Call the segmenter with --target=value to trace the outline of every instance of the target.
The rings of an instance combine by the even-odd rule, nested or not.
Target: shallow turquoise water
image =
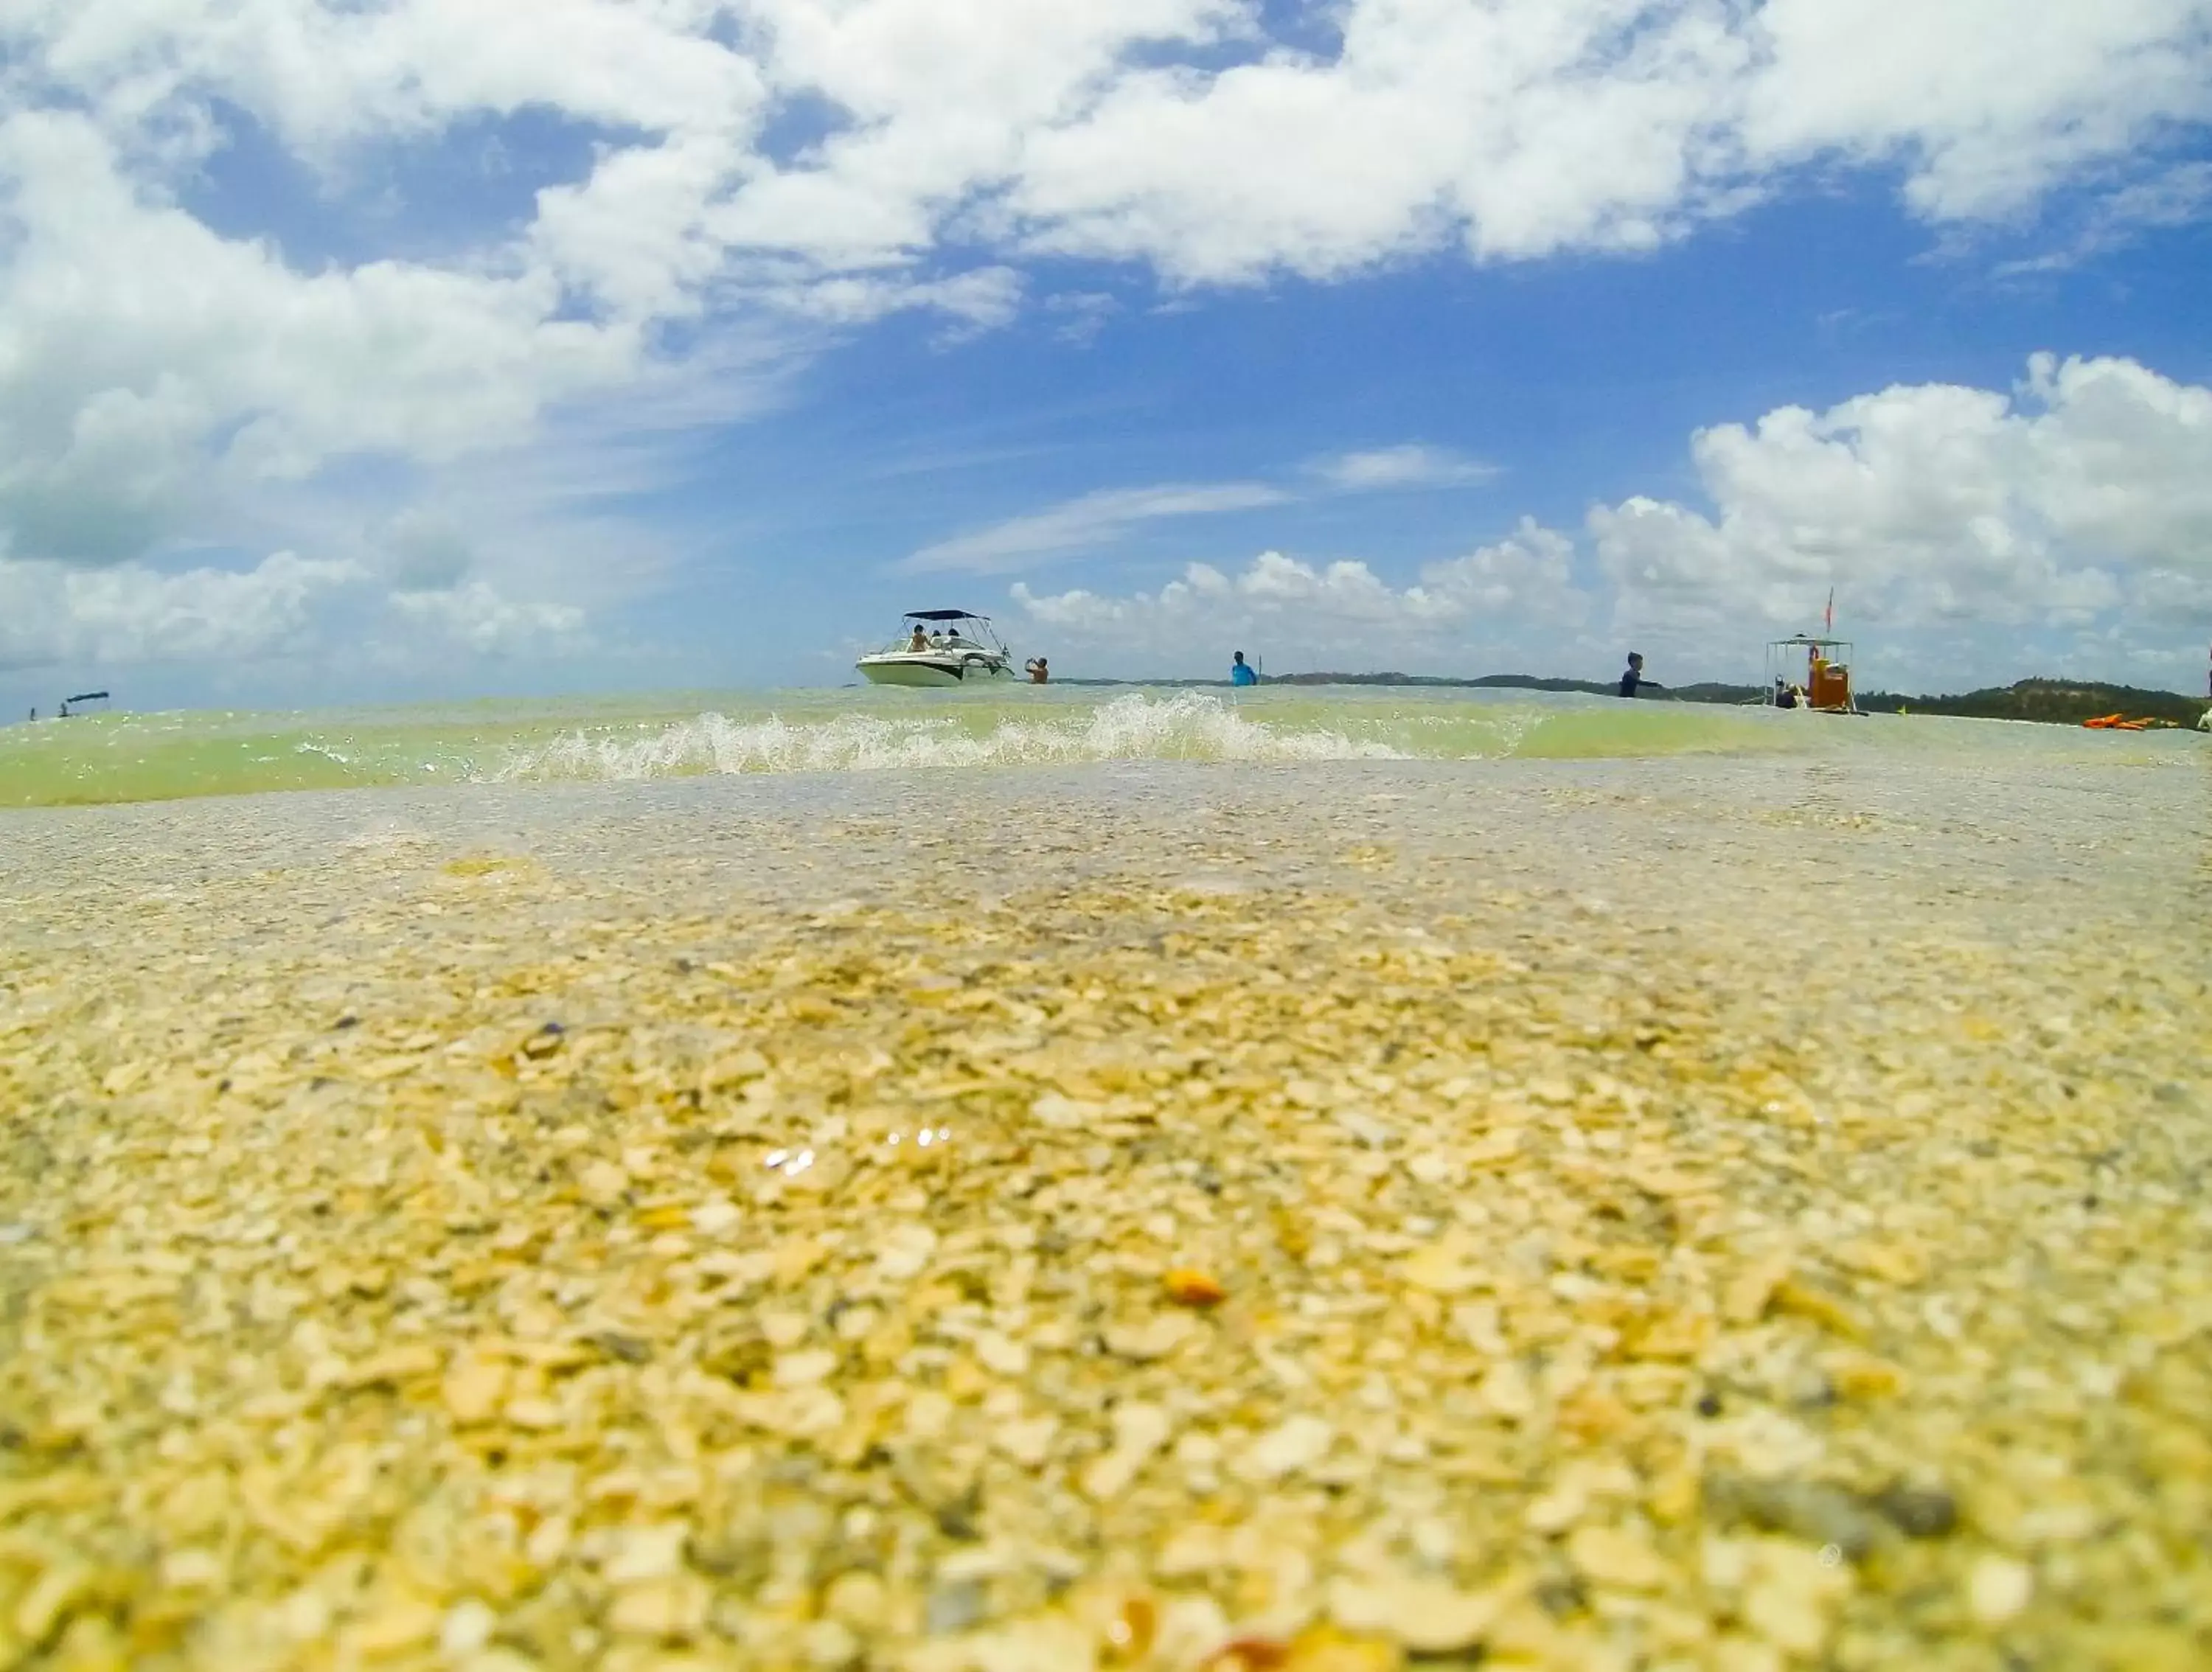
[[[1014,686],[969,692],[859,688],[744,693],[695,693],[261,713],[207,710],[105,714],[0,728],[0,807],[123,802],[281,790],[477,783],[632,781],[734,773],[841,772],[889,769],[957,770],[1141,758],[1294,763],[1348,759],[1630,758],[1697,754],[2051,754],[2115,762],[2172,760],[2205,748],[2197,734],[2094,734],[2065,728],[1916,716],[1839,717],[1520,691],[1296,687],[1235,692],[1170,689]]]

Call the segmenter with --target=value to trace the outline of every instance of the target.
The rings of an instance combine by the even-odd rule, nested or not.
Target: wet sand
[[[2212,880],[2205,760],[1705,761],[1124,767],[281,797],[5,815],[0,836],[0,1664],[63,1667],[898,1668],[921,1672],[1440,1667],[2190,1669],[2212,1663]]]

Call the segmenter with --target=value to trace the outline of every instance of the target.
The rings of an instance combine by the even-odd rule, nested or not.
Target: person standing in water
[[[1230,683],[1238,687],[1256,685],[1259,682],[1255,671],[1246,663],[1244,654],[1241,650],[1234,651]]]
[[[1042,684],[1048,683],[1048,667],[1047,659],[1042,655],[1030,660],[1025,666],[1025,670],[1033,684]]]
[[[1640,653],[1631,652],[1627,658],[1627,666],[1620,678],[1618,695],[1624,698],[1635,698],[1638,693],[1638,688],[1643,680],[1644,658]]]

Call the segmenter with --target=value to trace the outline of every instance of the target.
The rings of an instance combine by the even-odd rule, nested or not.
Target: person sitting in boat
[[[1025,670],[1033,684],[1042,685],[1048,683],[1048,667],[1047,659],[1042,655],[1030,659],[1025,665]]]
[[[1238,687],[1256,685],[1259,682],[1256,672],[1246,663],[1244,654],[1241,650],[1234,651],[1230,683]]]
[[[1635,698],[1643,678],[1644,656],[1639,653],[1632,652],[1628,654],[1626,668],[1620,678],[1618,693],[1622,698]]]
[[[917,654],[924,652],[929,648],[929,641],[924,628],[918,623],[914,627],[908,649],[910,654]]]

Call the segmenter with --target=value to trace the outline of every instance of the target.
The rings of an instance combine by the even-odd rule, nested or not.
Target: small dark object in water
[[[1717,1417],[1722,1414],[1723,1401],[1717,1392],[1709,1389],[1701,1393],[1696,1403],[1695,1409],[1699,1416],[1709,1419]]]
[[[981,1536],[979,1519],[981,1510],[981,1486],[971,1484],[963,1492],[934,1506],[933,1518],[939,1532],[948,1538],[962,1541],[971,1541]]]
[[[1922,1539],[1942,1536],[1954,1530],[1957,1523],[1957,1505],[1952,1494],[1941,1488],[1914,1487],[1900,1482],[1893,1483],[1875,1497],[1872,1504],[1891,1522],[1911,1537]]]
[[[1855,1561],[1868,1554],[1881,1535],[1881,1525],[1856,1493],[1830,1483],[1786,1477],[1758,1477],[1717,1470],[1708,1473],[1703,1485],[1707,1509],[1723,1519],[1741,1519],[1769,1531],[1786,1533],[1817,1544],[1833,1544],[1844,1556]]]
[[[606,1330],[592,1336],[592,1341],[612,1357],[629,1364],[643,1364],[653,1357],[652,1344],[644,1338],[618,1331]]]
[[[359,1025],[359,1018],[349,1013],[340,1017],[334,1024],[334,1029],[337,1031],[348,1030]]]
[[[1826,1374],[1815,1371],[1805,1376],[1793,1389],[1793,1401],[1802,1408],[1814,1410],[1827,1408],[1837,1402],[1838,1395],[1833,1383]]]
[[[924,1631],[932,1636],[964,1632],[984,1618],[988,1603],[982,1585],[970,1579],[936,1586],[929,1594],[925,1608]]]
[[[1554,1617],[1563,1617],[1577,1611],[1586,1604],[1587,1596],[1578,1578],[1572,1574],[1560,1573],[1546,1578],[1538,1584],[1532,1597],[1546,1613]]]

